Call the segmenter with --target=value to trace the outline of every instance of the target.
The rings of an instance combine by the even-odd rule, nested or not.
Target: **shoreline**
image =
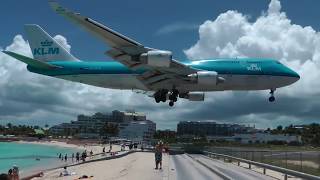
[[[95,154],[103,153],[102,152],[102,150],[104,146],[107,152],[109,149],[109,144],[105,144],[89,143],[86,141],[60,141],[55,139],[53,140],[46,140],[48,139],[42,140],[23,140],[21,139],[16,141],[11,141],[12,143],[29,144],[48,146],[50,146],[62,148],[73,149],[75,154],[77,152],[82,152],[86,150],[88,153],[91,151]],[[61,167],[70,165],[75,164],[75,158],[73,162],[70,157],[71,155],[72,154],[68,154],[68,161],[66,162],[62,161],[58,161],[53,159],[51,160],[53,161],[45,165],[40,165],[29,168],[31,169],[22,170],[20,174],[22,178],[22,179],[28,177],[38,174],[41,172],[46,172],[61,168]],[[113,147],[112,151],[118,151],[119,149],[120,148],[115,145],[113,145]]]
[[[73,148],[81,150],[84,150],[84,147],[79,146],[81,145],[72,144],[68,144],[67,142],[52,140],[53,141],[46,140],[32,141],[28,141],[21,140],[17,141],[13,141],[14,143],[29,144],[33,144],[49,146],[54,146],[64,148]]]
[[[86,150],[89,154],[90,151],[92,151],[94,155],[102,153],[102,150],[104,146],[106,150],[106,153],[109,149],[109,144],[105,144],[89,143],[86,141],[71,141],[70,143],[65,141],[53,140],[46,140],[28,141],[20,140],[18,141],[12,141],[13,143],[30,144],[40,145],[47,146],[52,146],[62,148],[74,149],[74,153],[78,152],[82,152]],[[50,165],[44,166],[36,166],[30,169],[21,172],[20,176],[23,178],[29,177],[40,174],[41,173],[47,173],[47,172],[56,170],[63,167],[64,166],[68,166],[73,165],[79,163],[75,163],[75,158],[73,162],[71,159],[69,154],[68,157],[69,156],[67,162],[61,161],[53,161]],[[114,144],[111,152],[119,151],[120,147]],[[90,157],[86,158],[89,160]]]

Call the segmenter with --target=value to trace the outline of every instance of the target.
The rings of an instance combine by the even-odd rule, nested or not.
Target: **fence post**
[[[254,151],[252,151],[251,154],[251,160],[254,161]]]
[[[300,170],[302,173],[302,166],[303,168],[302,163],[302,152],[300,152]]]
[[[287,169],[287,158],[288,160],[287,155],[287,151],[285,151],[285,157],[286,167]]]
[[[263,174],[266,174],[266,168],[263,168]]]
[[[320,153],[318,153],[318,169],[320,173]]]
[[[284,176],[284,180],[287,180],[288,179],[288,175],[286,173]]]
[[[251,163],[249,163],[249,169],[251,169]]]

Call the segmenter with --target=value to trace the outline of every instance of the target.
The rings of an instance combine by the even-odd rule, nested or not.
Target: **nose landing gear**
[[[270,92],[269,102],[274,102],[275,100],[274,93],[275,89],[271,89]]]

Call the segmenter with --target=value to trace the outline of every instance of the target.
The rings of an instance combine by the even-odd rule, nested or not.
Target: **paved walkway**
[[[155,170],[154,157],[154,153],[146,152],[136,152],[117,159],[105,160],[76,165],[68,168],[68,171],[75,173],[73,176],[59,177],[60,172],[62,172],[62,169],[58,169],[46,172],[44,177],[39,179],[60,179],[73,180],[78,178],[83,175],[92,176],[94,177],[90,179],[105,180],[172,180],[215,180],[228,179],[251,180],[260,179],[271,180],[272,178],[248,169],[240,167],[230,163],[226,163],[217,160],[213,160],[201,155],[174,155],[170,156],[166,154],[163,155],[163,166],[162,170]]]

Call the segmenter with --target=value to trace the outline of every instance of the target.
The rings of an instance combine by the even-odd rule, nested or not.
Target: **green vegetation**
[[[272,130],[271,129],[267,129],[266,132],[269,132],[273,134],[280,134],[297,135],[301,136],[301,139],[304,145],[308,145],[320,147],[320,124],[313,123],[308,125],[303,125],[297,126],[291,125],[283,128],[282,126],[278,126],[278,127]]]
[[[5,135],[23,136],[37,137],[41,138],[46,136],[48,134],[47,130],[45,130],[39,127],[40,126],[35,126],[17,125],[13,125],[10,123],[9,122],[6,126],[0,125],[0,134]]]
[[[157,130],[155,134],[154,135],[154,139],[159,140],[160,140],[165,143],[167,144],[176,143],[177,141],[177,135],[175,131],[167,130]]]

